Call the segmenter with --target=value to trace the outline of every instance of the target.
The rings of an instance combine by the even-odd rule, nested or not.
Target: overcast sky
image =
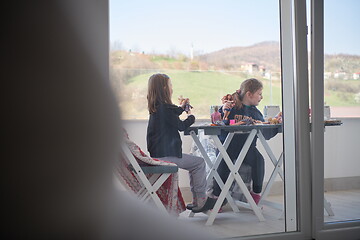
[[[110,0],[110,41],[121,45],[124,50],[143,51],[147,53],[162,53],[173,51],[189,54],[191,47],[198,53],[210,52],[233,46],[246,46],[265,41],[279,41],[280,37],[279,7],[278,0],[183,0],[179,1],[159,0]],[[325,53],[343,53],[360,55],[360,36],[358,24],[360,24],[360,0],[325,0]]]

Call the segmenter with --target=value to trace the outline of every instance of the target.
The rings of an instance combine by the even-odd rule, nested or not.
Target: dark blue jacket
[[[147,131],[147,147],[151,157],[158,158],[172,156],[182,158],[182,142],[180,136],[179,131],[183,131],[195,122],[195,118],[193,115],[189,115],[183,122],[179,117],[184,110],[182,108],[172,104],[160,104],[157,108],[155,113],[150,114]]]
[[[264,121],[262,113],[255,106],[251,106],[243,105],[243,107],[239,109],[233,108],[231,110],[228,117],[229,120],[224,123],[228,125],[230,119],[235,119],[235,115],[240,115],[250,117],[255,120]],[[235,134],[231,142],[228,147],[227,151],[231,160],[236,160],[249,134]],[[262,132],[266,140],[270,139],[277,134],[278,130],[276,129],[263,129]],[[258,152],[253,149],[257,147],[256,146],[257,135],[254,139],[246,156],[246,158],[254,158],[253,153]],[[228,133],[229,132],[223,131],[219,137],[222,142],[224,142]],[[222,108],[220,108],[219,112],[222,113]],[[246,163],[246,159],[244,160]]]

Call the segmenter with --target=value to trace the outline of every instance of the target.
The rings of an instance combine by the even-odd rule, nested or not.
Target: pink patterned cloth
[[[178,172],[172,174],[163,184],[158,190],[157,193],[160,199],[169,213],[173,215],[178,216],[181,212],[185,211],[185,204],[180,190],[178,186]],[[116,174],[121,183],[127,188],[132,191],[136,193],[142,188],[142,186],[135,176],[129,165],[128,161],[121,154],[120,159],[120,164],[117,164]],[[126,144],[135,158],[138,162],[140,166],[149,165],[155,165],[176,166],[176,164],[152,158],[147,155],[133,142],[128,138],[126,133],[124,139],[123,144]],[[147,177],[150,178],[152,174],[147,174]]]

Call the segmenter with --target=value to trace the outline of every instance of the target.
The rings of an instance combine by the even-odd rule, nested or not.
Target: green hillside
[[[221,104],[220,100],[226,93],[232,93],[239,88],[241,81],[251,77],[259,78],[264,84],[263,94],[264,98],[258,107],[262,111],[265,105],[281,105],[280,63],[279,46],[278,42],[263,42],[252,46],[244,47],[234,47],[195,57],[191,59],[183,55],[160,55],[121,51],[114,51],[110,53],[111,73],[111,78],[114,90],[119,99],[119,105],[123,113],[123,118],[138,119],[143,119],[148,117],[146,96],[148,79],[153,73],[160,72],[166,73],[171,77],[174,89],[173,102],[177,104],[177,99],[179,95],[190,98],[191,103],[194,107],[193,112],[198,118],[209,118],[209,106]],[[332,106],[360,106],[360,79],[354,79],[353,74],[360,71],[360,56],[339,54],[340,55],[325,55],[325,77],[324,85],[325,104]],[[259,66],[264,66],[263,71],[256,70],[251,74],[246,63],[253,62]],[[270,73],[273,79],[271,88],[269,80],[261,76]]]
[[[324,66],[325,72],[333,72],[331,73],[339,72],[343,72],[341,71],[348,73],[351,77],[351,74],[355,73],[360,71],[360,56],[356,55],[337,54],[333,55],[326,54],[324,58]]]
[[[209,109],[211,105],[220,105],[221,103],[220,99],[227,93],[232,93],[239,88],[241,82],[250,76],[243,74],[233,74],[217,72],[197,72],[175,71],[167,71],[166,73],[171,77],[174,91],[173,96],[173,103],[178,104],[177,98],[179,95],[190,98],[191,104],[194,107],[193,112],[198,118],[209,118]],[[122,116],[125,118],[142,118],[147,117],[146,99],[147,81],[151,73],[139,75],[131,79],[127,85],[120,105],[124,115]],[[264,105],[270,105],[270,89],[268,80],[261,79],[264,85],[263,94],[264,98],[259,107],[261,111]],[[272,93],[273,99],[272,104],[277,105],[281,105],[281,100],[280,87],[273,84]]]

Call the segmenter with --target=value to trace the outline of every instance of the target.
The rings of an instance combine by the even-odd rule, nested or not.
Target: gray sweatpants
[[[164,161],[166,161],[171,162],[177,164],[179,168],[184,169],[189,171],[190,182],[190,186],[191,192],[192,192],[194,197],[201,198],[206,197],[206,164],[203,158],[183,153],[182,158],[174,157],[169,157],[157,158]]]

